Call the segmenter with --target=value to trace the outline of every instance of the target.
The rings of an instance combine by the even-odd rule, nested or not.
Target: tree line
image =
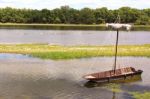
[[[121,19],[121,23],[132,23],[140,25],[146,25],[150,24],[150,8],[146,9],[139,9],[127,7],[122,7],[118,9],[114,10],[110,10],[105,7],[95,9],[85,8],[79,10],[77,9],[71,8],[68,6],[62,6],[62,7],[51,10],[45,9],[40,10],[32,9],[19,9],[7,7],[5,8],[0,8],[0,23],[38,23],[57,24],[98,24],[111,23],[115,22],[118,15],[119,14]]]

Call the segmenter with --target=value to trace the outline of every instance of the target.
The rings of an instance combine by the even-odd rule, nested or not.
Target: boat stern
[[[91,75],[87,75],[83,76],[84,79],[91,80],[95,79],[97,77],[95,77]]]

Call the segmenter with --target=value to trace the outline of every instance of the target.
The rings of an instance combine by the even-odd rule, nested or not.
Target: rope
[[[101,51],[100,49],[101,49],[99,46],[98,51],[96,56],[95,56],[97,59],[94,60],[94,62],[92,62],[90,66],[91,68],[88,69],[92,69],[93,66],[97,63],[98,59],[98,58],[96,57],[98,57]],[[109,38],[107,37],[107,35],[105,39]],[[103,40],[106,41],[108,40]],[[111,32],[111,31],[110,30],[110,32]]]
[[[119,30],[117,28],[117,35],[116,39],[115,52],[115,59],[112,70],[114,70],[114,74],[117,67],[117,58],[118,46],[118,42],[119,34]],[[117,18],[114,23],[120,23],[120,17],[119,12]],[[98,57],[100,52],[100,48],[99,47],[98,52],[96,56],[97,57]],[[91,68],[95,63],[96,65],[96,63],[98,59],[96,59],[94,63],[91,64]],[[120,67],[120,66],[119,65],[119,67]]]

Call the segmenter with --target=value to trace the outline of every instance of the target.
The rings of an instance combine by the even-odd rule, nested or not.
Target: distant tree
[[[115,10],[108,10],[107,18],[106,20],[105,18],[106,22],[111,23],[115,22],[117,14],[115,16],[114,11]]]
[[[62,18],[62,13],[60,9],[58,8],[54,9],[53,8],[54,19],[54,23],[63,23],[62,20],[61,16]]]
[[[146,15],[150,17],[150,8],[142,10],[142,12],[146,14]]]
[[[106,21],[110,19],[108,19],[109,17],[109,12],[107,8],[105,7],[97,9],[96,9],[94,14],[95,16],[96,23],[103,23],[108,22]]]
[[[137,20],[140,15],[140,11],[136,9],[133,9],[129,7],[123,7],[119,9],[119,14],[121,18],[121,22],[126,23],[133,23]]]
[[[95,19],[94,12],[93,10],[88,8],[85,8],[80,10],[80,14],[79,19],[82,24],[91,24],[95,23]]]
[[[79,11],[75,9],[71,8],[69,11],[69,14],[68,23],[75,24],[81,23],[79,21]]]
[[[56,17],[54,21],[54,23],[59,24],[57,23],[61,23],[61,21],[59,17]]]
[[[0,22],[5,23],[9,22],[12,23],[53,23],[73,24],[98,24],[110,22],[108,23],[115,22],[115,21],[119,13],[121,20],[122,23],[126,23],[145,24],[149,24],[150,14],[150,8],[148,9],[143,9],[143,10],[127,7],[123,7],[119,9],[113,10],[109,10],[105,7],[95,9],[85,8],[79,10],[71,8],[68,6],[61,6],[60,8],[52,9],[54,10],[44,9],[40,10],[32,9],[17,9],[8,7],[4,8],[0,8]]]
[[[141,15],[143,16],[141,16],[136,20],[135,24],[140,25],[150,25],[150,18],[147,16]]]

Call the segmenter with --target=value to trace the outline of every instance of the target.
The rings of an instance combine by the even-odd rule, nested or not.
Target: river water
[[[142,75],[142,81],[121,84],[121,88],[124,92],[119,93],[115,93],[101,87],[97,87],[89,88],[85,86],[84,86],[87,82],[86,80],[81,77],[84,75],[90,73],[102,71],[112,69],[112,66],[114,59],[113,57],[90,58],[83,59],[63,60],[56,61],[54,60],[44,60],[18,54],[0,54],[0,97],[3,99],[132,99],[132,96],[126,92],[133,91],[139,91],[141,92],[146,91],[150,91],[150,76],[149,72],[150,68],[149,63],[150,65],[150,60],[149,58],[139,57],[119,57],[118,60],[118,65],[119,67],[132,66],[138,69],[142,69],[144,71]]]
[[[141,92],[146,91],[150,91],[150,74],[149,72],[150,68],[149,63],[150,65],[150,58],[142,57],[119,57],[117,66],[120,67],[132,66],[138,69],[141,69],[145,72],[143,72],[141,81],[126,83],[121,84],[121,89],[124,92],[115,93],[111,91],[100,86],[96,87],[89,88],[86,86],[87,82],[86,80],[82,78],[83,75],[95,72],[98,72],[111,69],[114,61],[114,57],[87,58],[68,60],[44,60],[36,58],[31,57],[27,55],[15,54],[7,54],[1,53],[0,56],[0,99],[134,99],[128,92],[136,91]],[[11,44],[34,43],[45,43],[57,45],[68,45],[66,46],[75,45],[115,45],[116,31],[100,31],[68,30],[52,30],[20,29],[0,29],[0,44]],[[150,35],[149,31],[132,31],[130,32],[120,31],[119,40],[119,44],[150,44]]]
[[[8,43],[12,44],[28,43],[45,43],[57,45],[113,45],[115,44],[116,36],[116,32],[114,31],[99,31],[75,30],[45,30],[27,29],[0,29],[0,42],[1,44]],[[148,31],[130,31],[128,32],[124,31],[120,31],[119,42],[119,44],[125,45],[126,44],[150,44],[150,32]]]

